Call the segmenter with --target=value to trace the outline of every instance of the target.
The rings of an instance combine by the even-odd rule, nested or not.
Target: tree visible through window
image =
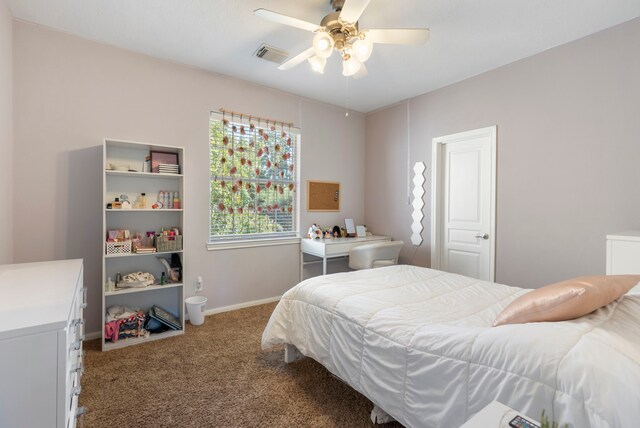
[[[233,239],[295,236],[297,170],[296,157],[299,134],[298,130],[286,124],[261,121],[211,112],[210,120],[210,241]]]

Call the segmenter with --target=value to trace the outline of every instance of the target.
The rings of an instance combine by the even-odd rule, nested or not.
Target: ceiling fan
[[[255,9],[254,14],[259,17],[274,22],[314,32],[313,46],[290,59],[279,66],[279,70],[289,70],[307,59],[314,71],[323,73],[327,60],[334,50],[338,51],[343,61],[343,76],[362,77],[368,73],[364,64],[371,55],[374,43],[397,44],[423,44],[428,40],[429,30],[425,28],[387,29],[373,29],[359,30],[358,20],[371,0],[329,0],[334,11],[326,15],[318,25],[265,9]]]

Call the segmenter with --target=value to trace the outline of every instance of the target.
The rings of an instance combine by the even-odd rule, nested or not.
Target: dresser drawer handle
[[[86,308],[88,304],[87,295],[87,287],[83,287],[85,288],[82,288],[82,302],[80,306],[81,310],[82,309]]]
[[[87,413],[88,409],[84,406],[81,407],[77,408],[75,417],[78,418],[83,415]]]
[[[86,324],[84,322],[80,324],[75,328],[75,333],[78,340],[82,340],[84,339],[85,331]]]
[[[82,375],[84,372],[84,366],[82,362],[79,362],[72,367],[71,372],[73,372],[78,373]]]
[[[74,319],[71,323],[71,326],[76,327],[80,325],[84,325],[85,321],[83,318],[76,318],[78,319]]]
[[[73,343],[71,346],[71,350],[72,350],[76,351],[81,349],[84,336],[81,336],[78,341]]]
[[[75,387],[74,387],[72,391],[72,395],[75,396],[79,396],[81,393],[81,386],[79,385]]]

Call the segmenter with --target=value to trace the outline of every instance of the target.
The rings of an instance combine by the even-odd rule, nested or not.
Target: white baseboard
[[[276,296],[278,297],[273,297],[264,299],[241,303],[239,304],[216,308],[213,308],[205,311],[205,316],[226,312],[237,310],[250,307],[274,302],[280,300],[281,296]],[[100,331],[85,333],[85,340],[91,340],[101,338],[101,333]],[[188,315],[185,310],[185,320],[189,320]]]
[[[101,332],[99,331],[97,331],[95,332],[86,333],[85,336],[85,340],[90,340],[97,339],[101,338]]]
[[[258,300],[217,308],[209,309],[204,312],[206,316],[215,314],[220,313],[232,311],[249,307],[270,303],[280,300],[281,296],[276,296],[278,297],[274,297]],[[185,314],[185,319],[189,319],[187,314]]]

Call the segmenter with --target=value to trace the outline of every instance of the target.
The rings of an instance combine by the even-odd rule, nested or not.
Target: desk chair
[[[352,248],[349,252],[349,267],[358,270],[389,266],[397,264],[400,251],[404,244],[403,241],[387,241],[383,242],[362,245]]]

